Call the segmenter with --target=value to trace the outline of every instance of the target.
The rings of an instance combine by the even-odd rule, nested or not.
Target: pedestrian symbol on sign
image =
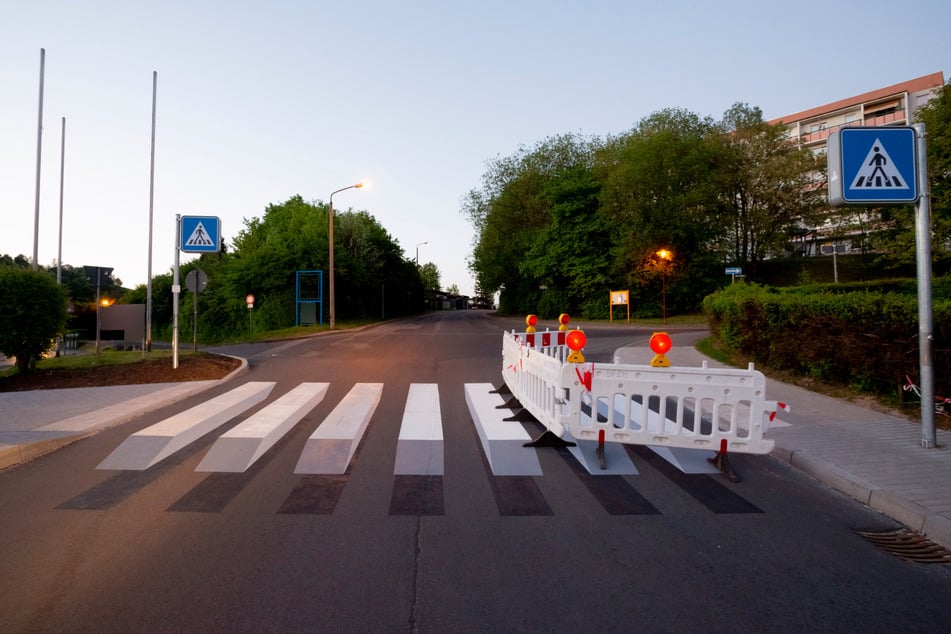
[[[210,237],[203,224],[199,221],[192,232],[190,236],[184,244],[188,247],[195,247],[214,246],[214,243]]]
[[[895,166],[880,140],[876,138],[870,149],[862,166],[857,173],[849,189],[908,189],[908,185],[904,182],[899,171]]]

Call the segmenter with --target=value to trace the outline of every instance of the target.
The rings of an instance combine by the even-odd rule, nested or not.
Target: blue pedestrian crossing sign
[[[828,139],[829,200],[833,206],[854,205],[895,205],[913,203],[919,198],[915,130],[911,127],[846,127],[833,132]]]
[[[180,222],[180,250],[184,252],[211,253],[219,252],[221,239],[220,218],[212,216],[182,216]]]

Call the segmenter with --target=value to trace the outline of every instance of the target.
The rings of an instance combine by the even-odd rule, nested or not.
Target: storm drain
[[[857,533],[873,544],[894,555],[909,561],[917,563],[951,563],[951,552],[916,532],[906,528],[883,532],[871,532],[857,531]]]

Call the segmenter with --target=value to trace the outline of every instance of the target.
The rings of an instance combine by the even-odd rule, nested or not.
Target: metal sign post
[[[921,405],[921,447],[934,448],[937,444],[934,416],[933,335],[930,198],[927,164],[926,131],[925,124],[919,123],[911,127],[848,127],[833,131],[828,140],[829,201],[832,206],[867,206],[916,204],[916,252],[919,330],[919,358]]]
[[[220,251],[221,241],[221,224],[219,218],[212,216],[183,216],[176,213],[176,244],[174,260],[172,294],[173,292],[173,334],[172,338],[173,360],[173,368],[178,369],[178,345],[179,337],[178,320],[180,287],[180,252],[203,253],[215,253]]]

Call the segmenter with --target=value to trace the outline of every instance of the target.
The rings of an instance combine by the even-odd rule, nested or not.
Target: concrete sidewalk
[[[781,412],[767,436],[777,441],[772,455],[945,546],[951,547],[951,432],[938,429],[938,449],[921,449],[919,423],[882,413],[776,381],[767,380],[767,398],[791,405],[791,412]],[[221,381],[0,393],[0,469],[6,468],[187,397],[247,371],[247,363]],[[692,345],[701,335],[694,334],[688,337],[675,336],[675,347],[668,355],[673,365],[698,367],[706,360],[710,366],[720,365],[698,353]],[[615,362],[648,364],[652,354],[646,347],[617,349]]]
[[[790,412],[778,411],[776,423],[768,430],[767,437],[777,441],[772,456],[797,468],[833,488],[896,520],[947,548],[951,548],[951,432],[937,429],[938,448],[926,449],[921,447],[921,425],[915,421],[887,414],[767,378],[767,398],[790,405]],[[703,334],[694,334],[685,338],[674,336],[675,344],[668,357],[673,365],[698,367],[706,360],[710,367],[725,367],[698,352],[693,345]],[[652,351],[642,348],[620,348],[615,354],[615,363],[649,364]]]

